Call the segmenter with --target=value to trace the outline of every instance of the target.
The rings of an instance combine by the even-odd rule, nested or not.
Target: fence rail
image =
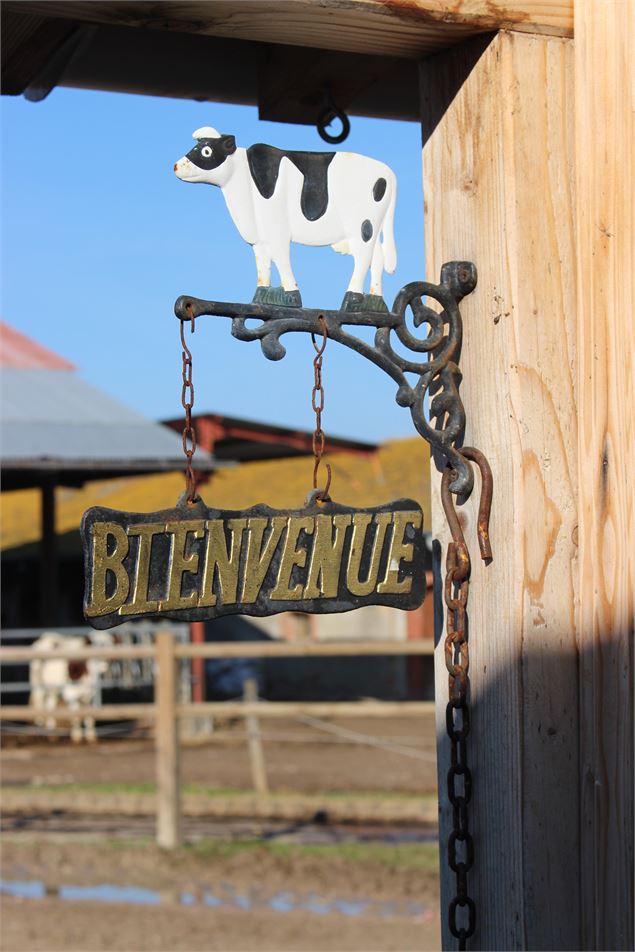
[[[77,718],[90,717],[97,721],[111,720],[154,719],[157,787],[157,843],[170,850],[181,843],[181,803],[179,757],[179,719],[206,716],[236,717],[250,719],[252,735],[258,729],[256,717],[277,718],[304,716],[325,717],[381,717],[434,714],[434,702],[355,701],[351,702],[276,702],[262,701],[177,703],[178,662],[183,659],[202,658],[351,657],[391,655],[411,656],[431,655],[434,651],[433,641],[288,643],[259,642],[186,644],[177,643],[169,630],[158,630],[154,645],[119,645],[38,651],[35,647],[0,646],[0,664],[16,664],[51,658],[70,660],[99,659],[106,660],[153,659],[155,663],[155,703],[113,704],[79,708],[69,712],[36,709],[30,706],[0,705],[0,721],[33,721],[53,715],[61,719],[70,715]]]
[[[198,644],[174,644],[173,656],[177,659],[259,658],[302,657],[408,655],[431,655],[435,652],[433,640],[396,642],[325,642],[317,643],[239,642],[210,642]],[[90,659],[113,660],[156,658],[157,647],[146,645],[114,645],[66,649],[56,649],[38,650],[31,647],[0,646],[0,663],[23,663],[38,659],[86,660]]]

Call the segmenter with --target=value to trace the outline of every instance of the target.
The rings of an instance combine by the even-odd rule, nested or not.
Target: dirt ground
[[[426,952],[440,948],[437,930],[429,924],[377,922],[367,922],[331,917],[310,916],[301,912],[286,913],[284,918],[274,912],[258,911],[246,915],[232,910],[153,909],[116,906],[103,907],[96,903],[75,904],[71,914],[63,916],[55,900],[41,900],[36,907],[27,900],[4,900],[3,905],[2,952],[143,952],[264,952],[376,952],[406,952],[411,949]]]
[[[46,885],[41,898],[2,898],[1,952],[113,952],[225,950],[229,952],[313,952],[438,950],[439,946],[438,903],[435,847],[349,850],[243,844],[202,843],[167,854],[149,842],[13,834],[5,838],[2,854],[2,875],[4,883],[39,882]],[[105,883],[150,889],[159,894],[156,907],[63,899],[63,886],[93,887]],[[367,902],[366,910],[351,916],[325,906],[334,901]],[[278,897],[290,897],[292,908],[276,910],[269,905]],[[217,908],[207,908],[203,902],[208,889],[217,897]],[[306,906],[322,903],[322,911],[307,911]],[[191,904],[184,909],[181,896],[188,894]]]
[[[271,788],[279,792],[369,791],[423,794],[436,792],[435,735],[432,717],[412,719],[347,718],[329,722],[328,727],[353,732],[383,743],[413,749],[414,756],[373,746],[344,742],[346,738],[291,721],[271,720],[262,724],[266,766]],[[104,784],[109,783],[128,784],[153,783],[156,775],[153,740],[102,740],[96,745],[73,745],[67,742],[26,743],[16,737],[5,740],[2,762],[2,785],[31,784],[50,785],[76,783]],[[251,789],[251,775],[246,743],[240,724],[223,725],[220,740],[207,744],[183,745],[181,757],[182,781],[184,785],[245,789]]]
[[[395,828],[395,846],[384,827],[343,826],[344,833],[319,831],[284,834],[284,824],[219,821],[189,816],[185,825],[190,844],[170,854],[157,849],[152,840],[154,817],[94,817],[84,808],[91,786],[102,796],[155,783],[154,745],[151,737],[137,736],[85,745],[10,737],[3,743],[1,780],[9,801],[38,789],[40,799],[51,788],[81,793],[84,805],[75,815],[53,811],[3,817],[2,876],[4,888],[0,945],[2,952],[193,952],[204,950],[232,952],[398,952],[439,949],[437,850],[433,842],[410,842],[402,827]],[[283,795],[344,792],[370,800],[409,794],[431,798],[436,790],[435,739],[432,721],[354,719],[329,722],[337,735],[296,721],[263,723],[266,766],[271,791]],[[185,788],[216,788],[236,796],[251,789],[251,772],[241,724],[222,724],[213,741],[184,742],[182,749],[182,782]],[[154,905],[70,896],[64,889],[100,886],[152,890]],[[37,898],[6,894],[6,890],[20,893],[20,882],[41,890]],[[358,743],[345,732],[362,734],[391,749]]]

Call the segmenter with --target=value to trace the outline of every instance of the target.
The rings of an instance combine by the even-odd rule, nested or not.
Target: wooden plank
[[[379,701],[331,702],[262,702],[255,705],[242,702],[207,702],[203,704],[183,704],[178,706],[177,713],[179,717],[209,714],[236,717],[257,713],[260,718],[284,718],[307,714],[319,717],[388,717],[393,716],[404,717],[429,715],[435,712],[434,702],[389,702]]]
[[[386,655],[434,655],[434,641],[428,640],[403,642],[315,642],[311,643],[287,642],[208,642],[204,644],[180,644],[175,647],[175,654],[177,658],[275,657],[381,656]]]
[[[178,724],[176,712],[177,684],[177,668],[174,653],[174,638],[170,631],[161,631],[156,634],[157,667],[155,678],[156,721],[155,734],[157,797],[157,821],[156,840],[158,845],[165,849],[175,849],[182,842],[181,823],[181,803]]]
[[[635,435],[634,406],[635,297],[633,279],[635,104],[632,55],[635,44],[635,11],[634,4],[589,0],[576,4],[575,78],[578,306],[579,468],[579,619],[581,704],[582,864],[582,949],[633,949],[633,629],[635,578],[635,519],[633,473]]]
[[[181,704],[176,707],[176,715],[180,718],[213,715],[217,716],[238,717],[256,714],[260,717],[283,718],[306,714],[321,717],[416,717],[434,714],[435,708],[434,702],[374,702],[370,701],[352,702],[267,702],[261,701],[254,705],[241,702],[210,702]],[[91,716],[98,720],[114,720],[143,719],[155,717],[158,709],[152,704],[112,704],[99,707],[81,707],[74,712],[78,717]],[[0,710],[0,721],[34,721],[51,713],[43,709],[36,709],[26,705],[1,705]],[[65,714],[56,712],[56,719],[63,720]]]
[[[467,413],[465,444],[479,447],[491,461],[495,484],[491,529],[494,560],[488,567],[479,560],[475,529],[478,490],[460,510],[473,563],[469,611],[472,726],[467,755],[475,776],[471,824],[476,844],[475,868],[469,874],[469,893],[476,901],[478,925],[471,949],[579,949],[578,702],[576,631],[575,627],[577,488],[575,374],[575,274],[573,170],[573,42],[501,32],[486,45],[474,42],[426,61],[422,68],[423,140],[427,275],[437,281],[442,261],[468,258],[479,268],[477,290],[463,301],[464,331],[461,390]],[[441,643],[437,655],[439,789],[443,791],[450,757],[445,732],[446,672]],[[445,924],[447,903],[456,893],[444,856],[451,816],[446,798],[440,803],[444,947],[454,947]],[[445,544],[448,538],[436,480],[433,495],[433,533]]]
[[[306,644],[281,642],[217,642],[181,644],[175,644],[175,658],[277,657],[416,655],[430,655],[434,653],[434,644],[432,640],[403,642],[349,642],[345,643],[327,642]],[[90,647],[74,649],[36,651],[33,647],[20,647],[6,646],[0,647],[0,664],[29,662],[36,658],[40,660],[55,658],[70,660],[99,659],[117,660],[155,657],[155,647],[148,645],[114,645],[109,647]]]
[[[570,36],[573,29],[573,0],[459,0],[450,4],[442,0],[341,0],[267,0],[189,0],[156,4],[153,0],[127,0],[126,4],[103,0],[5,0],[5,10],[54,17],[64,17],[87,22],[193,33],[279,44],[416,58],[433,50],[446,47],[476,33],[501,29]]]
[[[111,704],[98,707],[80,707],[73,714],[79,717],[93,717],[96,721],[113,720],[139,720],[155,717],[155,704],[140,704]],[[4,705],[0,706],[0,721],[33,721],[51,716],[51,712],[44,709],[39,709],[26,705]],[[55,720],[62,723],[69,721],[68,709],[57,708],[53,714]]]
[[[67,660],[83,660],[94,659],[115,660],[149,658],[153,658],[155,654],[155,647],[151,645],[113,645],[101,647],[89,647],[73,649],[56,649],[38,650],[33,647],[20,647],[6,646],[0,647],[0,664],[29,662],[35,659],[44,660],[55,658]]]

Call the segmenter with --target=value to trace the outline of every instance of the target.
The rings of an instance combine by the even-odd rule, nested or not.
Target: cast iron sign
[[[108,628],[135,617],[158,616],[188,621],[209,619],[230,614],[262,616],[290,610],[315,613],[343,612],[367,605],[382,605],[411,610],[422,604],[425,592],[423,513],[416,501],[404,499],[377,508],[353,509],[327,501],[299,510],[275,510],[263,504],[241,511],[225,511],[209,508],[201,501],[154,513],[127,513],[95,506],[84,514],[81,529],[85,563],[85,616],[94,628]]]

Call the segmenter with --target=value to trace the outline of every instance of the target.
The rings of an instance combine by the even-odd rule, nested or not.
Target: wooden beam
[[[175,648],[176,658],[188,658],[203,657],[207,658],[270,657],[350,657],[396,655],[430,655],[434,653],[434,645],[432,639],[400,642],[310,642],[306,643],[279,641],[247,642],[207,642],[203,644],[178,644]]]
[[[413,58],[456,43],[475,33],[503,29],[567,36],[573,33],[573,0],[405,0],[288,0],[186,0],[157,3],[152,0],[129,0],[125,3],[113,3],[108,0],[5,0],[4,7],[12,11],[96,23],[192,33],[278,44]]]
[[[472,577],[468,609],[472,723],[467,752],[474,780],[470,825],[475,839],[475,864],[468,876],[470,894],[477,904],[477,933],[468,947],[484,949],[579,949],[578,657],[575,630],[577,489],[575,352],[576,348],[573,133],[573,42],[502,32],[485,45],[475,41],[424,62],[422,69],[423,150],[427,276],[436,282],[443,261],[465,259],[475,262],[480,277],[476,291],[463,301],[464,336],[461,391],[467,414],[465,444],[479,447],[489,459],[495,477],[491,532],[494,560],[488,567],[480,561],[476,541],[478,486],[467,504],[459,507],[472,557]],[[444,722],[448,686],[441,642],[436,652],[440,791],[445,791],[449,754]],[[456,893],[455,876],[448,871],[446,845],[451,822],[450,807],[442,794],[440,820],[444,948],[454,948],[445,923],[449,901]],[[438,495],[438,479],[433,481],[433,532],[445,545],[449,539]]]
[[[431,639],[401,642],[333,642],[293,643],[280,641],[244,642],[215,642],[176,644],[174,648],[175,657],[180,658],[298,657],[404,655],[430,655],[434,653],[434,645]],[[117,660],[155,657],[155,647],[150,645],[112,645],[95,647],[37,650],[32,647],[0,646],[0,664],[32,661],[36,657],[40,660],[56,658],[70,660],[104,659]]]
[[[634,4],[587,0],[576,4],[575,78],[578,306],[579,474],[579,635],[581,654],[582,913],[582,949],[633,949],[633,628],[635,579],[634,404],[635,299],[633,276],[635,109],[632,53],[635,43],[635,11]]]
[[[260,701],[255,704],[248,704],[238,701],[182,704],[176,706],[176,716],[180,718],[202,716],[245,717],[253,714],[266,718],[285,718],[307,715],[319,717],[409,717],[430,716],[434,714],[434,702],[398,702],[376,701],[332,702],[268,702]],[[73,711],[73,715],[79,717],[92,716],[96,720],[133,720],[150,719],[156,716],[158,708],[153,704],[111,704],[98,707],[81,707]],[[25,705],[4,705],[0,705],[0,721],[35,721],[51,712]],[[64,722],[69,716],[67,711],[59,710],[55,712],[56,720]]]
[[[155,741],[157,796],[157,821],[156,840],[158,845],[165,849],[174,849],[180,845],[182,840],[181,816],[180,761],[178,726],[176,710],[177,692],[177,668],[174,653],[174,637],[170,631],[158,631],[156,635],[155,716]]]
[[[257,795],[266,796],[269,792],[265,759],[260,728],[260,722],[256,713],[246,714],[245,723],[247,734],[248,748],[253,787]],[[250,678],[243,683],[243,698],[245,704],[249,704],[252,708],[258,706],[258,685],[256,679]]]

